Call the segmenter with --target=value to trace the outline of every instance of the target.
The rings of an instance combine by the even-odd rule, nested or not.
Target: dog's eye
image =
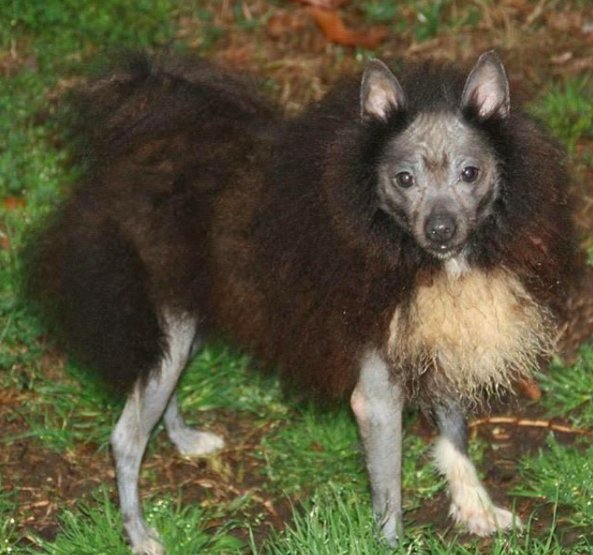
[[[412,186],[414,182],[414,179],[411,173],[403,171],[396,174],[394,178],[395,183],[400,187],[404,188],[408,188]]]
[[[475,167],[471,166],[467,166],[462,170],[461,174],[461,178],[464,182],[469,183],[474,182],[477,178],[479,174],[479,169]]]

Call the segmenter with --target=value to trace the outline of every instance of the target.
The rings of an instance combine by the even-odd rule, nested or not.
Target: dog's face
[[[509,112],[508,84],[504,70],[498,58],[492,51],[482,56],[468,78],[456,112],[448,109],[420,112],[403,131],[396,134],[388,141],[377,167],[378,196],[379,208],[388,214],[412,235],[419,246],[437,258],[448,259],[462,252],[472,233],[489,214],[499,188],[500,174],[495,153],[478,130],[464,120],[463,112],[470,108],[478,119],[505,118]],[[391,72],[381,62],[375,61],[368,65],[363,78],[361,98],[363,118],[387,119],[393,110],[405,111],[406,99],[403,90]]]
[[[438,258],[449,258],[462,250],[473,230],[487,215],[498,186],[499,179],[496,159],[494,154],[476,131],[462,122],[456,114],[435,112],[420,114],[405,131],[390,141],[378,168],[378,194],[380,208],[397,219],[399,223],[407,228],[421,247]]]

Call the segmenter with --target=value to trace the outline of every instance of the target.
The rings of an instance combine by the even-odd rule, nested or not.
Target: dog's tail
[[[32,234],[23,254],[23,293],[53,340],[84,368],[95,371],[115,390],[128,390],[137,378],[157,367],[166,346],[158,316],[150,301],[147,272],[136,250],[121,232],[114,221],[104,217],[97,218],[85,205],[87,200],[79,198],[71,198],[54,213],[44,227]]]

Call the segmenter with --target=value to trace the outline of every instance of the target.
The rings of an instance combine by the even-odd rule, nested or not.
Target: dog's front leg
[[[451,498],[450,516],[458,523],[462,523],[472,533],[482,536],[490,535],[498,530],[506,530],[514,526],[520,529],[521,525],[520,519],[507,510],[496,506],[492,501],[485,488],[479,479],[475,468],[467,454],[467,441],[466,420],[462,409],[454,402],[447,402],[441,404],[434,409],[437,422],[441,434],[435,443],[434,452],[436,465],[439,470],[447,479]]]
[[[367,468],[371,484],[374,512],[382,534],[390,545],[395,545],[402,533],[401,478],[402,436],[402,413],[404,399],[401,385],[394,379],[388,366],[378,354],[373,352],[364,358],[358,383],[353,392],[351,399],[351,405],[357,421],[365,452]]]

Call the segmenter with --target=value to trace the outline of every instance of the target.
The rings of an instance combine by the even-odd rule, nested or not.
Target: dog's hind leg
[[[138,555],[161,555],[165,552],[156,533],[148,527],[144,520],[139,495],[139,472],[142,459],[151,431],[162,416],[172,396],[179,377],[187,361],[195,333],[195,321],[187,317],[175,317],[168,314],[162,317],[167,338],[167,344],[160,366],[147,379],[138,381],[129,396],[121,416],[115,427],[111,437],[111,442],[116,468],[117,482],[124,525],[134,553]]]
[[[205,455],[221,449],[224,445],[223,439],[212,433],[202,431],[193,429],[185,423],[178,404],[177,394],[173,393],[164,414],[164,419],[165,425],[169,438],[176,447],[182,456],[192,457],[196,457]],[[203,343],[197,336],[192,343],[189,357],[193,357],[200,349]]]
[[[495,506],[477,475],[476,469],[467,455],[467,429],[465,417],[461,408],[454,401],[439,406],[434,409],[441,436],[437,439],[434,449],[434,455],[437,468],[447,478],[451,500],[450,515],[457,523],[461,523],[472,533],[482,536],[487,536],[499,530],[505,530],[514,527],[521,528],[520,519],[507,510]]]
[[[205,455],[221,449],[224,445],[223,439],[212,433],[193,429],[185,423],[179,409],[177,400],[177,396],[174,392],[165,411],[164,418],[165,424],[169,437],[176,447],[181,455],[189,457],[195,457]]]
[[[357,421],[365,452],[367,468],[371,484],[374,513],[383,536],[390,545],[395,545],[402,533],[401,480],[402,434],[402,413],[404,398],[401,386],[392,376],[388,366],[377,353],[370,353],[363,361],[359,379],[351,397],[351,406]]]

